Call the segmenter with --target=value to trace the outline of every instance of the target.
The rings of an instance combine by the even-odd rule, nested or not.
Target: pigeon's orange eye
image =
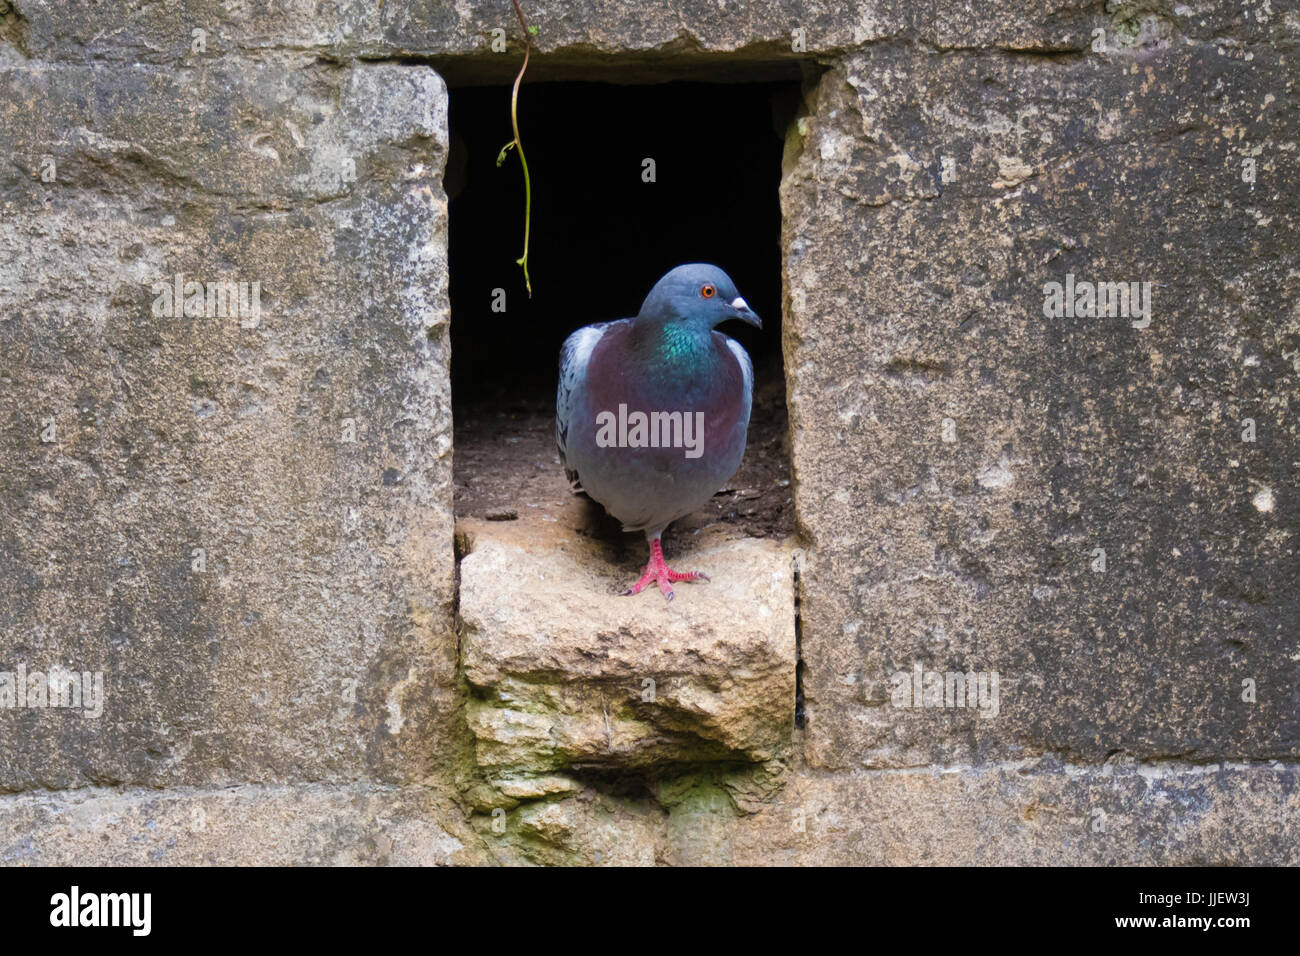
[[[716,291],[714,286],[710,284],[707,284],[701,287],[700,294],[705,298],[711,298],[715,295]]]

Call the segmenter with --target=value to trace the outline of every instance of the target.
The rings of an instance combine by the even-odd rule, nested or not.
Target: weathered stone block
[[[175,788],[166,791],[87,789],[67,792],[14,795],[0,799],[0,866],[179,866],[426,865],[475,864],[489,861],[473,832],[446,798],[430,788],[302,785],[285,786],[242,786],[213,791]]]
[[[890,770],[829,772],[808,768],[768,775],[765,768],[689,774],[660,783],[648,815],[643,805],[587,790],[474,819],[491,857],[500,862],[611,864],[653,861],[669,865],[982,866],[1295,865],[1300,858],[1296,833],[1300,820],[1296,765],[1143,763],[1117,759],[1104,765],[1064,764],[1051,757],[1007,763]]]
[[[413,779],[441,758],[455,687],[445,204],[439,180],[447,140],[445,87],[429,68],[388,65],[222,61],[198,69],[17,66],[0,70],[0,139],[10,160],[0,170],[0,558],[0,670],[48,671],[56,665],[104,675],[104,710],[95,720],[50,707],[0,711],[0,790],[126,783],[212,785],[238,781]],[[239,314],[199,295],[194,314],[175,315],[162,298],[176,276],[205,285],[231,281],[259,285],[258,314]]]
[[[708,572],[711,582],[679,586],[671,605],[656,592],[620,598],[620,578],[632,569],[613,565],[588,541],[571,532],[540,523],[460,523],[471,543],[461,565],[462,664],[473,693],[466,715],[476,739],[479,766],[496,782],[519,787],[518,779],[570,770],[650,770],[699,761],[765,761],[785,749],[793,726],[796,664],[791,556],[788,548],[763,540],[717,541],[677,557],[679,564]]]
[[[1300,816],[1295,765],[1233,764],[1197,766],[1176,763],[1087,766],[1064,764],[1052,758],[998,765],[796,775],[781,796],[716,839],[715,858],[739,865],[773,865],[1186,866],[1296,865],[1300,860],[1296,835]],[[674,862],[680,849],[675,846],[666,859]]]
[[[365,0],[261,0],[255,3],[231,3],[226,0],[178,0],[161,4],[117,5],[110,13],[92,0],[12,0],[22,18],[24,47],[30,56],[67,62],[91,60],[163,64],[183,63],[196,68],[236,53],[252,56],[278,52],[311,51],[341,57],[372,51],[377,44],[386,5]],[[112,23],[112,30],[104,30],[105,22]]]
[[[1280,51],[1188,43],[1059,60],[957,54],[928,58],[882,49],[849,57],[824,77],[788,151],[783,194],[788,320],[785,327],[797,513],[809,546],[801,586],[809,760],[825,768],[896,766],[1005,758],[1046,751],[1099,762],[1115,751],[1150,757],[1285,759],[1300,753],[1300,687],[1295,680],[1298,503],[1289,471],[1300,452],[1295,413],[1300,277],[1288,264],[1299,218],[1294,109],[1282,105],[1291,70]],[[1000,675],[1000,704],[996,717],[969,706],[896,707],[892,675],[925,670]],[[1072,275],[1082,282],[1151,282],[1152,315],[1045,316],[1046,287]],[[1246,418],[1256,422],[1256,441],[1244,440]]]

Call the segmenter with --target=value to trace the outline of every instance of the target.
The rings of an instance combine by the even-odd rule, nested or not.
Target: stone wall
[[[695,555],[730,584],[639,613],[610,595],[607,562],[572,514],[539,524],[453,527],[444,165],[448,143],[445,82],[501,82],[522,50],[509,4],[177,0],[159,4],[7,1],[0,8],[0,437],[0,670],[101,672],[102,714],[47,707],[0,708],[0,860],[10,862],[698,863],[1294,863],[1300,733],[1296,374],[1300,369],[1300,274],[1295,266],[1298,13],[1281,4],[1132,2],[894,3],[526,4],[539,29],[533,79],[755,78],[801,68],[804,105],[787,133],[783,183],[784,338],[798,539],[776,545],[705,536]],[[1150,316],[1045,316],[1046,287],[1071,282],[1151,282]],[[159,281],[259,282],[260,313],[206,317],[161,315]],[[897,685],[917,668],[998,688],[995,707],[902,706]],[[577,582],[568,603],[542,608],[555,564]],[[795,654],[803,708],[795,721]]]

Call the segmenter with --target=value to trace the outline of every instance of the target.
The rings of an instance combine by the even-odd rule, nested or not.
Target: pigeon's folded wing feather
[[[725,342],[740,365],[743,381],[744,397],[744,407],[748,409],[752,406],[753,388],[753,364],[747,352],[740,343],[727,337]],[[715,335],[721,334],[715,331]]]
[[[587,326],[577,330],[566,339],[561,348],[556,406],[556,441],[562,463],[569,481],[576,484],[581,480],[569,462],[567,450],[569,429],[580,390],[585,388],[588,363],[595,346],[610,327],[629,320],[624,319]]]

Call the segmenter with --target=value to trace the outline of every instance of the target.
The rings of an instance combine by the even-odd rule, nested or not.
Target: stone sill
[[[463,519],[456,528],[465,555],[460,564],[461,667],[472,691],[466,717],[476,740],[478,764],[490,781],[517,800],[571,789],[562,774],[583,771],[649,772],[709,762],[766,762],[787,751],[794,722],[796,670],[795,617],[791,546],[765,539],[731,539],[706,532],[669,560],[685,569],[705,571],[711,581],[677,585],[671,604],[653,589],[631,597],[620,596],[637,572],[629,561],[613,562],[600,540],[571,530],[565,523],[540,520],[497,522]],[[628,548],[640,562],[642,548]]]

